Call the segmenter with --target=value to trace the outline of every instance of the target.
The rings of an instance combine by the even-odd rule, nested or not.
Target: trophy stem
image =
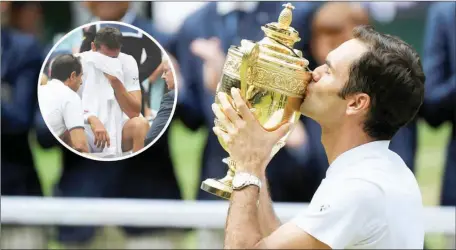
[[[235,172],[235,163],[236,162],[232,161],[229,157],[224,159],[222,161],[228,165],[228,170],[226,176],[221,179],[215,179],[209,178],[202,182],[201,187],[201,189],[217,196],[224,199],[230,199],[232,191],[232,182]]]
[[[236,165],[235,161],[234,161],[228,157],[226,159],[225,157],[222,161],[227,164],[229,169],[228,174],[229,172],[231,176],[235,176],[234,175],[236,171]]]

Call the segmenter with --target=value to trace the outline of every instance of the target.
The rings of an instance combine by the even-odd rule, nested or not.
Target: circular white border
[[[52,134],[59,142],[61,144],[74,153],[80,156],[91,160],[100,161],[115,161],[124,160],[135,156],[141,153],[146,150],[153,145],[156,141],[160,139],[164,133],[168,128],[174,116],[175,111],[177,103],[178,93],[178,81],[174,67],[171,59],[165,49],[149,34],[141,29],[130,24],[114,21],[97,21],[82,25],[76,28],[75,28],[59,39],[48,53],[42,65],[38,79],[37,92],[38,101],[38,105],[40,110],[40,114],[42,114],[40,105],[39,104],[39,92],[40,82],[43,72],[44,68],[48,61],[50,56],[61,42],[62,42],[69,36],[75,32],[82,31],[83,28],[94,25],[107,24],[112,24],[125,26],[136,30],[144,35],[154,42],[166,56],[170,65],[173,74],[174,80],[174,92],[175,90],[174,102],[172,110],[167,122],[164,127],[155,139],[147,145],[146,145],[140,150],[134,153],[127,155],[119,157],[111,158],[107,158],[95,157],[89,154],[83,154],[77,151],[69,146],[65,143],[54,133],[44,117],[42,117],[47,127]]]

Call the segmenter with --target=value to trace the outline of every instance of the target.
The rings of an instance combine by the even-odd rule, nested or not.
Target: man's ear
[[[91,42],[91,49],[92,51],[96,51],[96,48],[94,42]]]
[[[72,80],[76,79],[77,75],[75,71],[73,71],[70,75],[69,79]]]
[[[347,105],[346,114],[349,115],[364,114],[365,112],[366,114],[369,109],[371,104],[371,100],[370,96],[365,93],[356,93],[347,98],[348,102]]]

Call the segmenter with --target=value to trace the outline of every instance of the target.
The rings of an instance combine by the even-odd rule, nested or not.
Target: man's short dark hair
[[[70,54],[63,54],[65,55],[60,55],[56,57],[53,61],[51,65],[51,78],[60,80],[60,81],[64,82],[71,76],[72,72],[74,72],[79,76],[82,71],[82,66],[80,61],[79,58],[74,56]]]
[[[367,93],[370,97],[370,109],[364,122],[364,131],[371,137],[378,140],[390,140],[399,129],[401,127],[405,125],[415,117],[424,99],[424,87],[425,77],[419,56],[415,50],[408,44],[396,37],[376,32],[371,26],[358,26],[353,31],[354,39],[358,39],[368,45],[368,51],[352,64],[349,73],[349,80],[339,94],[343,98],[351,94],[360,93]]]
[[[95,47],[98,49],[103,45],[110,49],[120,49],[122,45],[122,35],[119,29],[112,27],[104,27],[99,30],[96,34],[94,40]]]

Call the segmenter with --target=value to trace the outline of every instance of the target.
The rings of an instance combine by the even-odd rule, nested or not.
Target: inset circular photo
[[[126,159],[142,152],[155,143],[168,127],[174,113],[177,96],[177,87],[175,87],[175,73],[171,61],[162,46],[150,35],[138,28],[122,22],[100,21],[81,26],[73,30],[60,39],[49,52],[43,64],[38,85],[38,101],[41,114],[48,128],[60,143],[75,153],[93,160],[110,161]]]

